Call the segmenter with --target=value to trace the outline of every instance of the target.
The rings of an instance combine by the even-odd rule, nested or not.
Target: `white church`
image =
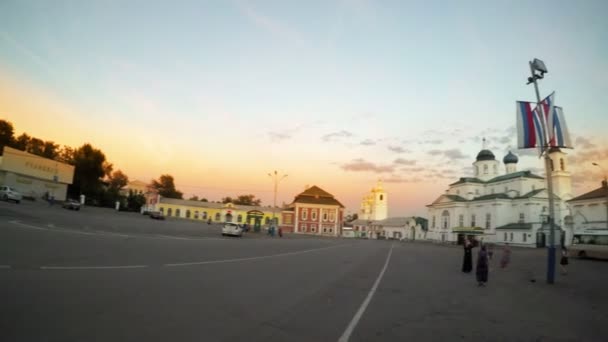
[[[546,179],[529,171],[517,171],[518,157],[510,152],[503,159],[505,173],[500,172],[503,168],[490,150],[482,149],[478,154],[474,164],[474,177],[463,177],[450,185],[448,189],[431,204],[427,205],[429,224],[427,239],[441,242],[462,243],[465,237],[472,237],[485,243],[510,244],[521,246],[540,247],[549,243],[548,216],[548,195],[546,189]],[[566,243],[571,240],[572,232],[564,227],[565,218],[570,214],[565,201],[572,198],[571,176],[568,167],[565,154],[559,148],[554,148],[549,151],[551,163],[555,202],[556,246],[562,238]]]

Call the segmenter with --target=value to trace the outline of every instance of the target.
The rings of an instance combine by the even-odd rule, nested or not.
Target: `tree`
[[[44,141],[38,138],[32,137],[28,142],[26,150],[27,152],[40,156],[42,156],[44,151],[45,143]]]
[[[117,170],[113,172],[109,178],[109,189],[114,192],[117,193],[124,187],[128,184],[128,176],[125,174],[120,170]]]
[[[106,175],[106,171],[104,168],[104,164],[106,164],[106,158],[104,153],[100,150],[87,143],[74,151],[73,158],[73,163],[75,167],[74,172],[74,180],[69,192],[73,195],[85,194],[87,196],[96,196],[100,194],[101,186],[101,181]]]
[[[66,145],[65,145],[60,149],[58,150],[57,155],[55,159],[58,161],[69,164],[74,164],[74,149]]]
[[[137,194],[130,190],[127,199],[127,209],[130,211],[140,211],[142,206],[145,205],[146,201],[145,196],[142,194]]]
[[[0,120],[0,154],[2,154],[4,145],[5,146],[12,146],[12,145],[14,141],[14,128],[11,122],[4,120]]]
[[[202,202],[209,202],[207,198],[203,198],[199,200]]]
[[[54,143],[53,141],[45,141],[44,144],[42,154],[43,157],[51,159],[55,159],[58,157],[59,151],[59,145]]]
[[[229,196],[227,197],[222,198],[221,203],[225,204],[228,203],[233,203],[233,201],[232,197]]]
[[[261,199],[256,199],[254,194],[249,194],[247,195],[241,195],[237,196],[233,203],[239,205],[261,206]]]
[[[152,180],[151,184],[153,188],[157,190],[160,195],[167,198],[173,198],[182,199],[184,194],[176,189],[173,176],[166,174],[160,176],[159,180]]]
[[[199,201],[199,199],[197,195],[193,195],[195,196],[191,196],[189,199],[189,200],[194,201]]]
[[[23,133],[20,135],[15,139],[13,147],[20,150],[25,151],[27,150],[31,137],[27,134]]]

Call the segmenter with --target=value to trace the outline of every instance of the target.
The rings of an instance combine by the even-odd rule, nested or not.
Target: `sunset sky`
[[[266,204],[272,204],[272,183],[267,173],[275,169],[289,175],[279,186],[279,202],[288,202],[307,185],[316,185],[335,195],[352,212],[358,211],[360,199],[381,177],[389,194],[390,216],[425,215],[425,207],[460,177],[473,175],[470,167],[486,136],[489,147],[500,160],[511,149],[520,156],[519,169],[531,169],[540,174],[543,165],[533,151],[516,151],[515,100],[535,100],[534,89],[525,83],[529,73],[528,61],[536,57],[544,60],[550,72],[540,84],[541,97],[556,90],[556,104],[562,106],[576,147],[568,152],[576,195],[599,186],[603,172],[590,164],[597,161],[608,171],[608,2],[601,1],[449,1],[70,1],[5,0],[0,2],[0,118],[11,121],[17,132],[75,147],[88,141],[105,152],[108,160],[132,179],[149,180],[165,173],[172,174],[186,197],[196,195],[213,200],[245,193],[255,193]]]

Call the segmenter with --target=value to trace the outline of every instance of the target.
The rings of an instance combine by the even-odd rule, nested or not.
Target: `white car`
[[[237,224],[233,223],[225,223],[222,228],[222,235],[226,235],[237,236],[241,237],[243,233],[243,231],[241,227]]]
[[[22,199],[22,195],[17,191],[15,189],[8,186],[1,186],[0,189],[0,198],[5,201],[7,201],[11,200],[17,202],[15,203],[19,203]]]

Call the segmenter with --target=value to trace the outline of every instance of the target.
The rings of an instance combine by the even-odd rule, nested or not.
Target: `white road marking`
[[[392,244],[388,254],[384,265],[380,273],[369,292],[367,296],[354,316],[351,321],[342,335],[337,342],[347,342],[353,332],[375,293],[380,282],[386,270],[389,263],[394,245]]]
[[[122,266],[41,266],[40,269],[43,270],[87,270],[92,269],[90,270],[105,269],[128,269],[145,268],[150,267],[147,265],[126,265]]]
[[[0,265],[0,269],[9,269],[12,267],[9,265]]]
[[[228,240],[230,239],[215,237],[189,237],[173,236],[158,234],[157,233],[154,237],[164,238],[180,240]]]
[[[175,263],[165,264],[162,266],[171,267],[189,266],[198,265],[215,264],[236,262],[243,261],[264,259],[292,255],[302,254],[326,249],[351,245],[353,244],[341,244],[325,247],[292,252],[282,253],[264,256],[251,257],[230,259],[218,260],[203,261],[193,262]]]
[[[97,232],[99,233],[91,232],[86,232],[70,229],[62,228],[58,228],[52,224],[47,225],[48,228],[41,227],[28,224],[22,223],[16,220],[8,222],[14,224],[24,227],[32,229],[47,231],[53,232],[66,233],[97,236],[112,236],[125,237],[129,237],[129,235],[107,232]]]

